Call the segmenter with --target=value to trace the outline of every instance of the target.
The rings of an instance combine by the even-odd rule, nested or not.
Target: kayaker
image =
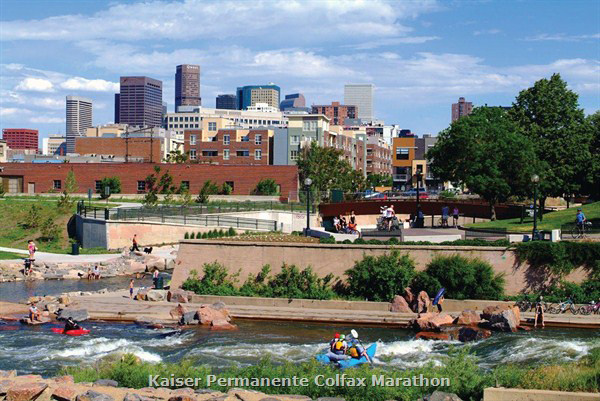
[[[353,358],[359,359],[364,356],[366,358],[367,362],[372,363],[366,351],[366,350],[358,339],[358,334],[355,330],[350,340],[348,354]]]
[[[330,345],[330,351],[332,352],[334,351],[334,347],[336,343],[339,339],[340,338],[340,334],[339,333],[335,333],[334,337],[331,341],[330,339],[329,347]]]
[[[66,321],[65,326],[63,332],[63,334],[65,334],[69,331],[77,330],[81,330],[82,328],[71,318],[73,317],[68,317]]]
[[[348,349],[348,345],[346,341],[345,340],[345,335],[341,334],[339,337],[338,341],[335,342],[333,348],[332,352],[337,355],[345,355]]]

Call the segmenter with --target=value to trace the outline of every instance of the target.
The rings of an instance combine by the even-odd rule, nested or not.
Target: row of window
[[[146,191],[146,180],[137,180],[137,191]],[[62,186],[61,180],[53,180],[53,189],[60,190]],[[95,189],[97,192],[102,190],[102,180],[95,180]],[[190,189],[190,181],[181,181],[181,188]],[[233,190],[234,188],[234,181],[225,181]],[[256,159],[259,160],[261,159]]]
[[[202,157],[218,157],[218,150],[204,150],[200,152]],[[250,157],[250,151],[246,149],[247,150],[236,150],[236,157]],[[190,160],[197,160],[198,154],[197,149],[191,149],[189,153]],[[254,152],[254,160],[262,160],[262,150],[257,148]],[[230,160],[230,149],[223,149],[223,160]]]
[[[196,145],[198,139],[196,134],[191,134],[189,139],[190,145]],[[260,134],[256,134],[254,139],[255,145],[261,145],[262,143],[262,135]],[[223,136],[223,144],[225,145],[229,145],[230,143],[230,136],[231,135],[227,134]],[[249,142],[250,139],[248,135],[241,137],[241,142]],[[216,142],[218,138],[214,137],[213,136],[211,141]]]

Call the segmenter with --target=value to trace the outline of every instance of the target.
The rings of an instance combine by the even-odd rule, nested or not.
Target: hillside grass
[[[506,229],[507,231],[522,232],[531,232],[533,229],[533,217],[526,217],[522,224],[520,218],[516,218],[469,224],[465,226],[469,228],[490,229]],[[566,224],[574,224],[577,211],[577,207],[573,207],[568,209],[552,212],[544,214],[542,222],[538,219],[537,230],[548,231],[554,229],[559,229]],[[583,212],[588,220],[596,219],[600,219],[600,201],[582,206]]]
[[[27,256],[28,255],[23,254],[19,254],[10,252],[0,251],[0,260],[6,260],[21,259]]]

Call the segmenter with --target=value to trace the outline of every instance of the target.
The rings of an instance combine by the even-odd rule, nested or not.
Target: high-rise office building
[[[3,137],[2,138],[10,149],[34,150],[38,151],[38,137],[39,135],[38,130],[33,129],[11,128],[7,128],[2,130]]]
[[[286,95],[284,100],[280,104],[280,110],[285,111],[289,109],[293,109],[302,108],[306,107],[306,103],[304,95],[300,93],[296,93],[294,94],[290,94]]]
[[[86,129],[92,126],[92,100],[90,99],[77,96],[66,96],[66,141],[67,153],[75,153],[75,142],[76,138],[85,135]]]
[[[184,64],[176,66],[175,85],[175,112],[179,106],[201,106],[200,87],[200,65],[192,65]]]
[[[373,84],[346,84],[344,87],[344,103],[347,105],[355,105],[358,109],[358,118],[369,121],[374,120],[373,106],[374,88],[375,88]]]
[[[264,103],[279,110],[280,100],[280,87],[272,83],[265,85],[252,85],[237,88],[237,105],[239,110],[246,110],[249,106],[254,106],[258,103]]]
[[[237,108],[237,99],[235,94],[221,94],[216,97],[216,109],[223,109],[236,110]]]
[[[120,78],[119,122],[119,123],[142,127],[160,127],[162,123],[162,81],[142,76],[129,76]]]
[[[457,103],[452,104],[452,110],[451,121],[453,122],[457,121],[460,117],[465,116],[471,114],[473,106],[471,102],[467,102],[464,97],[460,97]]]
[[[114,97],[114,121],[117,125],[119,123],[120,117],[119,113],[120,107],[120,94],[118,93],[116,93]]]
[[[357,118],[357,107],[353,105],[343,105],[338,102],[332,102],[331,105],[312,105],[312,114],[323,114],[327,116],[330,120],[332,125],[344,125],[345,120],[346,118],[353,119]]]

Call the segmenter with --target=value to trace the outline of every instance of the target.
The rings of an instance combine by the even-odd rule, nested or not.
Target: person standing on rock
[[[140,251],[137,240],[137,234],[134,234],[132,241],[132,246],[131,251]]]
[[[129,293],[130,299],[133,299],[134,285],[134,279],[131,279],[129,285]]]
[[[35,253],[37,250],[37,248],[33,240],[29,240],[28,242],[28,246],[29,258],[32,263],[35,259]]]
[[[100,273],[98,265],[97,264],[94,268],[93,274],[95,279],[100,279]]]
[[[535,312],[534,329],[538,324],[538,319],[542,327],[545,327],[544,316],[544,305],[543,296],[540,296],[539,301],[536,303],[535,308]]]

